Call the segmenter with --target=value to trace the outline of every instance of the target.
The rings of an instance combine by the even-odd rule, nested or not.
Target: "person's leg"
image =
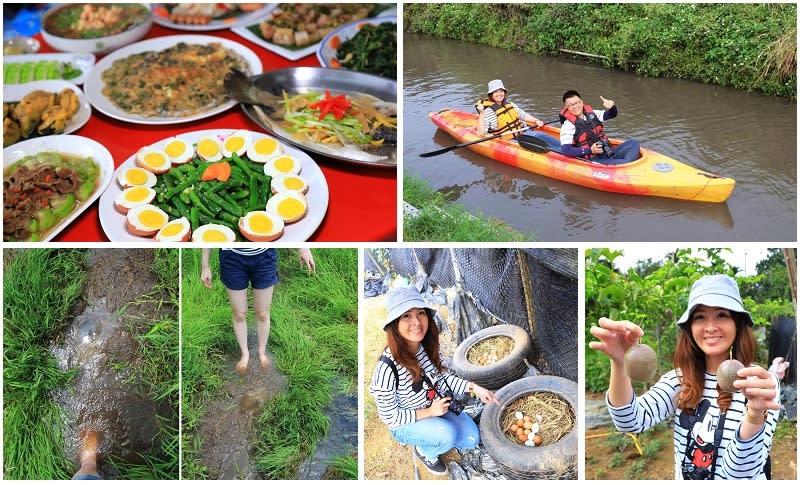
[[[102,479],[97,470],[97,449],[100,438],[100,433],[96,431],[91,430],[81,432],[82,447],[79,453],[80,467],[78,471],[72,477],[73,480],[85,480]]]
[[[458,415],[452,412],[448,412],[442,417],[453,424],[457,432],[453,447],[461,449],[471,449],[478,446],[480,440],[480,436],[478,427],[470,416],[463,412]]]
[[[638,141],[633,139],[631,139],[624,142],[616,148],[614,158],[625,160],[619,163],[628,163],[638,159],[640,156],[640,145]]]
[[[420,420],[391,431],[391,433],[396,440],[402,443],[416,446],[426,458],[432,461],[438,459],[438,456],[445,453],[453,447],[456,441],[458,434],[456,427],[451,421],[441,417],[432,417]]]
[[[270,312],[274,286],[270,286],[269,288],[253,290],[254,298],[254,305],[258,343],[258,351],[260,366],[265,369],[271,364],[271,362],[266,352],[270,329]]]
[[[249,352],[247,342],[247,326],[246,322],[247,302],[247,289],[239,290],[234,290],[226,288],[232,311],[232,322],[235,336],[241,352],[241,356],[239,361],[235,367],[238,373],[243,374],[247,372],[247,367],[249,360]]]

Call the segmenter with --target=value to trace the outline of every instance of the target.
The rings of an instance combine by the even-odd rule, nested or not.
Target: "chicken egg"
[[[176,242],[174,241],[184,242],[189,240],[191,233],[191,227],[187,217],[181,217],[181,218],[170,221],[156,233],[155,240],[162,242]]]
[[[307,211],[307,203],[306,199],[301,193],[294,191],[285,191],[277,194],[270,198],[266,205],[266,210],[275,214],[282,218],[285,224],[296,222],[306,215]]]
[[[156,174],[164,173],[170,169],[171,163],[168,155],[162,150],[145,147],[139,150],[136,155],[136,165],[144,169]]]
[[[152,236],[158,232],[169,220],[168,216],[162,209],[150,204],[146,204],[132,208],[127,212],[126,221],[126,227],[133,234],[141,236]]]
[[[191,161],[194,155],[194,149],[192,145],[183,139],[177,137],[173,137],[166,140],[163,145],[163,150],[167,155],[173,165],[179,165]]]
[[[192,233],[192,242],[204,242],[208,243],[229,242],[235,242],[236,237],[233,231],[227,226],[216,224],[207,224],[199,227]]]
[[[283,219],[275,214],[265,211],[251,211],[239,219],[238,227],[241,234],[247,239],[251,241],[264,242],[272,241],[280,237],[283,233],[284,227],[284,223]]]
[[[222,144],[216,137],[208,136],[202,136],[197,142],[195,149],[198,156],[203,160],[211,162],[219,161],[222,157]]]
[[[265,163],[264,168],[264,174],[274,177],[283,174],[291,174],[298,175],[301,171],[301,162],[292,156],[287,154],[283,154],[272,158]]]
[[[290,174],[281,174],[273,177],[271,181],[271,190],[273,194],[293,190],[305,194],[308,189],[308,185],[305,179],[298,175]]]
[[[115,206],[117,210],[124,214],[125,214],[131,209],[143,205],[148,204],[155,198],[156,194],[155,190],[149,187],[143,186],[135,186],[126,189],[119,193],[115,198]]]
[[[130,167],[130,168],[119,170],[117,177],[118,182],[122,188],[127,188],[137,186],[153,187],[157,182],[157,178],[152,172],[138,167]]]
[[[283,153],[283,148],[279,141],[271,137],[263,137],[254,141],[246,151],[247,157],[252,161],[260,163],[266,163],[270,158]]]
[[[245,154],[252,144],[252,136],[248,131],[242,130],[237,130],[224,139],[222,147],[222,152],[224,157],[231,157],[234,152],[239,156]]]

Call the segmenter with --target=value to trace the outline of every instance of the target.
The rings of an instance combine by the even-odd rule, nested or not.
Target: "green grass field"
[[[4,479],[69,479],[75,471],[72,461],[63,455],[63,425],[60,410],[48,395],[52,390],[69,385],[75,371],[61,372],[48,348],[50,340],[69,323],[70,311],[81,299],[83,282],[86,276],[85,265],[86,251],[74,249],[27,249],[4,252],[3,396],[4,400]],[[169,320],[155,323],[145,334],[135,334],[149,364],[140,370],[148,395],[156,401],[168,400],[177,414],[177,320]],[[162,453],[148,458],[148,464],[135,466],[113,462],[120,478],[175,479],[178,471],[177,423],[177,419],[162,428]],[[159,250],[156,255],[156,266],[160,284],[147,298],[166,298],[162,304],[174,304],[177,300],[178,250]]]
[[[260,474],[271,479],[294,479],[302,462],[313,454],[316,445],[327,433],[329,423],[323,409],[331,403],[336,384],[354,393],[357,373],[357,253],[355,249],[312,249],[316,265],[316,273],[312,275],[301,268],[294,250],[279,249],[279,283],[273,295],[269,349],[274,355],[276,368],[288,378],[287,390],[266,404],[257,419],[256,437],[251,454]],[[199,280],[201,250],[183,251],[182,326],[183,430],[183,479],[206,479],[206,471],[197,458],[200,442],[197,429],[206,405],[223,384],[219,377],[228,355],[239,355],[232,329],[230,309],[225,292],[216,280],[218,291],[208,291]],[[344,478],[357,478],[347,456],[336,462]],[[218,250],[212,250],[211,266],[215,279],[218,275]],[[251,327],[254,319],[251,309],[247,320]]]

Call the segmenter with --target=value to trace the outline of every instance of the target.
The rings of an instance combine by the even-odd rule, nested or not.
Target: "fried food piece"
[[[9,117],[4,117],[3,124],[4,131],[3,132],[3,147],[5,147],[15,143],[20,140],[21,136],[21,132],[19,124],[16,121]]]
[[[61,106],[52,106],[43,112],[41,122],[37,127],[37,133],[40,135],[50,135],[63,133],[65,129],[70,117],[65,109]]]
[[[80,106],[78,95],[71,89],[65,87],[58,95],[56,104],[65,110],[67,118],[70,118],[79,110]]]
[[[19,122],[22,138],[28,138],[41,120],[42,113],[49,107],[55,104],[56,93],[49,93],[42,90],[36,90],[24,96],[14,109],[13,117]]]

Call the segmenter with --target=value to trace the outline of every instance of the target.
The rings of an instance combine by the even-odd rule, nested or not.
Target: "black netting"
[[[537,352],[536,366],[545,373],[560,376],[577,382],[577,329],[578,313],[577,274],[577,249],[540,249],[454,248],[410,249],[371,249],[365,260],[367,270],[380,274],[383,266],[396,276],[406,278],[424,292],[430,293],[433,286],[443,288],[457,288],[447,303],[457,326],[456,345],[469,335],[488,326],[501,323],[509,323],[525,328],[532,336]],[[531,303],[527,302],[526,292],[531,295]]]

